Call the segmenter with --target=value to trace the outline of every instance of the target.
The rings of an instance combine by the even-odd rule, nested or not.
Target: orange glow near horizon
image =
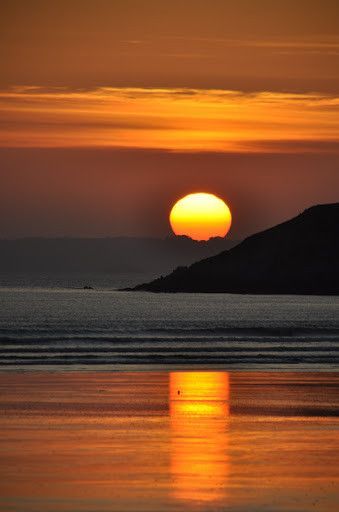
[[[227,436],[225,432],[227,428],[227,419],[229,415],[229,375],[225,372],[170,372],[170,410],[172,437],[171,466],[173,481],[173,497],[178,500],[211,502],[225,498],[225,484],[229,474],[229,462],[227,454]]]
[[[225,237],[231,227],[232,219],[231,211],[223,200],[212,194],[200,192],[188,195],[178,200],[172,208],[170,214],[169,220],[173,231],[176,235],[185,235],[195,240],[207,240],[213,237]]]

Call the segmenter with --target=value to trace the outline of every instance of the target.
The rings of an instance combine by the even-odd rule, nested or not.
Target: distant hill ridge
[[[146,272],[150,273],[150,278],[158,273],[168,273],[178,265],[187,265],[199,259],[210,256],[233,246],[238,242],[223,238],[215,238],[205,242],[198,242],[184,236],[170,236],[164,239],[153,238],[116,237],[108,238],[26,238],[10,240],[0,240],[0,272],[4,273],[17,272],[28,273],[32,272],[41,273],[73,272],[122,273],[141,273]]]
[[[339,203],[312,206],[299,215],[283,223],[249,237],[236,246],[219,254],[197,262],[188,267],[181,267],[165,277],[137,286],[132,290],[142,290],[158,292],[215,292],[261,294],[313,294],[336,295],[339,291],[339,274],[338,270],[339,254],[338,228],[339,224]]]

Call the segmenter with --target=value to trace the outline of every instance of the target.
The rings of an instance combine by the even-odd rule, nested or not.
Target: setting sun
[[[208,193],[194,193],[186,196],[177,201],[170,212],[170,222],[173,232],[177,235],[185,235],[195,240],[207,240],[213,237],[224,237],[228,232],[230,228],[232,220],[231,212],[229,208],[223,200],[212,194]]]

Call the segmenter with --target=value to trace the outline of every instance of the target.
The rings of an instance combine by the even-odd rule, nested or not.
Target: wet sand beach
[[[339,373],[292,373],[200,371],[152,372],[50,372],[0,373],[0,444],[1,454],[0,477],[0,509],[7,512],[72,511],[170,511],[174,510],[233,511],[336,511],[339,498],[339,474],[337,462],[339,454]]]

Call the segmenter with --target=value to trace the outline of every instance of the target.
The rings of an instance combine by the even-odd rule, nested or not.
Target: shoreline
[[[319,374],[339,374],[339,368],[316,368],[312,367],[306,368],[295,368],[291,367],[287,368],[283,368],[279,366],[269,368],[261,366],[249,368],[249,367],[230,368],[223,365],[193,365],[189,363],[178,365],[138,365],[131,363],[129,364],[112,366],[108,364],[106,369],[102,367],[106,365],[94,366],[96,365],[76,368],[69,365],[57,369],[55,365],[46,366],[45,368],[30,366],[19,368],[6,368],[0,367],[0,374],[17,373],[17,374],[36,373],[44,374],[83,373],[148,373],[152,373],[165,372],[169,373],[173,371],[193,371],[202,372],[207,371],[226,372],[231,374],[246,373],[264,373],[277,374],[281,373],[286,374]]]

